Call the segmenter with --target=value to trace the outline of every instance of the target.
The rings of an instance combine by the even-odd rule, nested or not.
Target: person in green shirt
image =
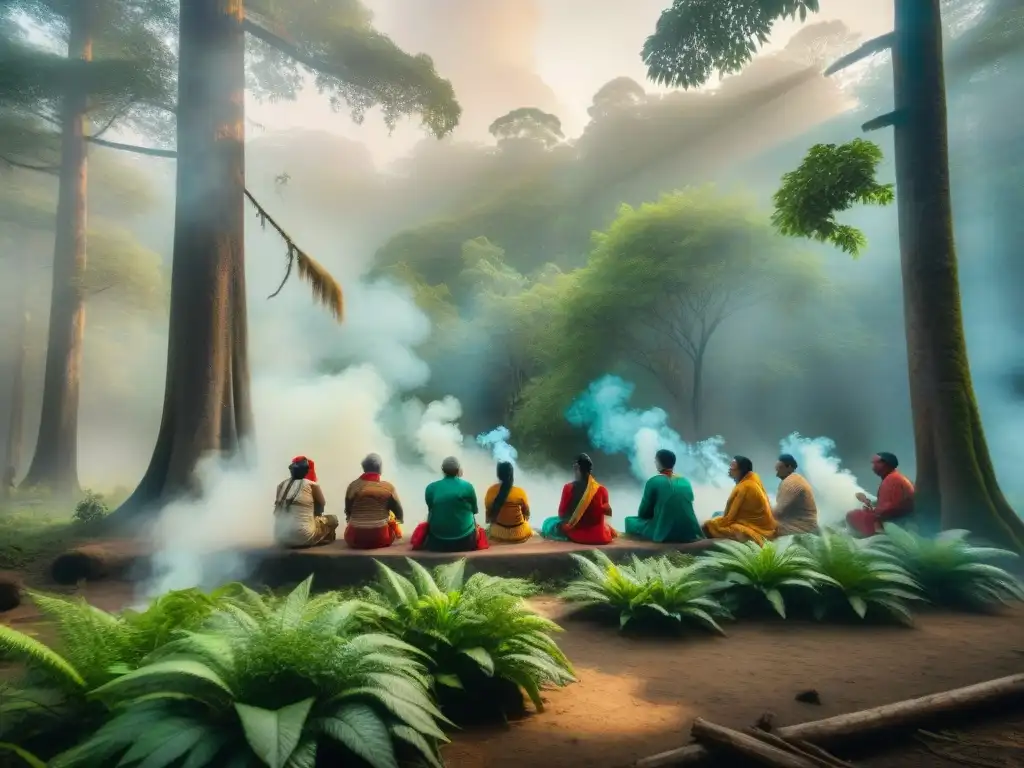
[[[656,454],[655,461],[658,473],[647,481],[637,515],[625,518],[625,530],[628,536],[658,543],[687,543],[701,540],[705,538],[693,508],[694,494],[691,484],[687,479],[674,473],[677,457],[672,451],[661,449]]]
[[[444,552],[458,552],[489,548],[489,543],[484,530],[476,524],[475,517],[478,511],[477,493],[470,483],[463,479],[461,465],[456,457],[448,457],[442,463],[443,478],[427,485],[425,492],[425,500],[428,512],[427,520],[414,530],[410,543],[412,548]]]

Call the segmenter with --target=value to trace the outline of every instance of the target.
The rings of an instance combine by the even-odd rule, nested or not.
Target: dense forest
[[[370,32],[370,17],[335,19],[335,27],[274,2],[247,2],[246,43],[236,40],[231,83],[197,77],[190,91],[199,101],[248,88],[252,96],[290,97],[309,71],[319,72],[315,84],[360,118],[380,102],[389,121],[414,113],[435,133],[392,167],[379,168],[364,145],[323,131],[272,133],[231,111],[217,118],[249,132],[244,151],[215,160],[246,171],[214,195],[239,202],[227,212],[240,242],[245,188],[286,241],[248,233],[249,332],[250,360],[232,363],[259,372],[281,364],[287,343],[274,329],[299,316],[310,330],[309,365],[324,373],[376,358],[375,344],[392,345],[391,359],[412,351],[428,365],[429,379],[395,363],[394,382],[409,395],[428,400],[452,394],[463,403],[463,431],[474,434],[504,423],[534,462],[586,447],[563,415],[572,399],[600,374],[616,373],[637,384],[636,404],[662,406],[686,440],[722,435],[731,447],[767,461],[776,441],[793,431],[834,438],[845,461],[861,474],[870,454],[884,447],[910,459],[914,452],[895,208],[853,210],[842,217],[865,232],[868,247],[856,261],[826,245],[783,237],[769,227],[772,194],[813,143],[849,141],[870,120],[893,109],[893,67],[884,53],[834,77],[822,70],[863,43],[840,23],[808,21],[782,51],[760,55],[712,89],[661,91],[627,78],[612,79],[593,95],[589,122],[579,136],[566,136],[559,116],[530,104],[491,118],[488,143],[445,137],[458,120],[457,96],[426,60],[388,47]],[[213,127],[183,121],[181,72],[204,61],[202,49],[169,45],[176,3],[93,0],[100,11],[140,20],[96,41],[96,61],[109,57],[111,68],[86,89],[94,109],[88,180],[88,263],[64,282],[93,309],[81,348],[82,409],[53,361],[56,323],[75,326],[49,310],[48,286],[56,298],[62,240],[51,260],[54,214],[60,222],[66,177],[37,170],[69,157],[55,142],[68,134],[57,91],[38,78],[29,105],[5,86],[4,185],[0,205],[11,290],[6,325],[25,329],[1,351],[8,390],[8,456],[18,475],[78,484],[77,469],[67,469],[77,445],[102,445],[104,456],[82,456],[99,482],[133,484],[161,423],[154,406],[164,394],[166,320],[195,314],[194,304],[171,301],[170,264],[210,245],[188,244],[171,214],[183,136]],[[944,2],[952,191],[966,326],[977,390],[997,468],[1006,469],[1021,388],[1020,317],[1013,301],[1021,169],[1020,105],[1005,96],[1021,69],[1020,10],[1005,0]],[[267,303],[293,250],[314,255],[345,287],[347,318],[341,329],[292,290]],[[75,24],[52,3],[7,3],[5,7],[33,14],[71,47]],[[205,437],[205,447],[229,447],[250,429],[244,402]],[[77,404],[65,414],[83,434],[63,432],[64,447],[52,449],[49,399]],[[895,181],[893,134],[882,129],[870,135],[883,149],[882,181]],[[191,219],[213,198],[194,199],[178,174],[178,215]],[[145,76],[117,71],[113,64],[138,50],[149,39]],[[355,43],[367,72],[345,81],[336,69]],[[199,443],[150,477],[158,496],[170,464],[183,476]],[[143,146],[127,152],[101,135],[105,125]],[[399,302],[409,294],[431,323],[423,329]],[[24,40],[7,24],[4,55],[20,55]],[[335,283],[325,269],[312,278],[319,297]],[[381,72],[402,80],[404,90],[375,85]],[[44,110],[50,136],[24,121]],[[199,273],[177,295],[206,290]],[[198,329],[171,341],[194,349]],[[213,162],[210,155],[195,155],[195,172]],[[38,456],[45,440],[59,460]],[[224,388],[202,395],[220,402]]]

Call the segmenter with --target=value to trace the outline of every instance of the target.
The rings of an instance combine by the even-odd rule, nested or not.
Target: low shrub
[[[530,610],[523,599],[536,588],[525,580],[500,578],[478,573],[465,578],[465,559],[436,569],[433,574],[413,560],[408,560],[411,575],[407,578],[378,561],[379,577],[366,593],[367,597],[390,612],[381,622],[384,629],[424,653],[441,709],[456,722],[520,714],[524,708],[523,690],[538,711],[544,711],[540,692],[545,685],[565,686],[575,680],[572,667],[550,635],[562,630],[558,625]]]
[[[77,502],[72,517],[73,521],[79,525],[93,525],[103,520],[108,513],[109,509],[102,495],[90,490],[86,490],[82,499]]]
[[[826,531],[819,535],[800,536],[798,540],[813,559],[816,571],[830,580],[820,586],[815,612],[819,619],[844,606],[863,620],[873,608],[908,625],[914,622],[907,603],[923,600],[920,587],[907,570],[871,547],[868,540],[859,540],[847,535]]]
[[[793,538],[788,537],[760,545],[751,541],[741,543],[729,540],[719,542],[716,549],[707,554],[708,566],[728,587],[728,591],[737,598],[737,607],[743,607],[752,597],[765,600],[780,617],[787,618],[785,592],[795,589],[815,591],[823,585],[838,586],[831,578],[821,573],[811,555]]]
[[[872,548],[892,562],[903,566],[920,585],[929,601],[938,605],[984,609],[1024,599],[1024,588],[1019,580],[1005,570],[992,564],[993,560],[1017,558],[1016,554],[1002,549],[973,546],[966,540],[969,532],[962,530],[948,530],[933,538],[924,537],[905,530],[897,525],[889,523],[884,526],[884,534],[868,539]]]
[[[106,705],[112,715],[88,740],[51,761],[51,768],[144,764],[152,768],[234,766],[241,768],[313,768],[319,758],[328,764],[363,763],[390,768],[407,756],[440,766],[439,745],[446,740],[438,724],[446,721],[430,700],[423,654],[392,636],[366,631],[366,620],[380,615],[378,608],[354,601],[343,602],[330,594],[311,598],[309,579],[282,599],[268,598],[244,589],[216,609],[199,630],[185,632],[150,655],[142,666],[116,677],[91,693]]]
[[[617,565],[601,551],[593,551],[593,559],[577,554],[571,554],[580,566],[580,576],[566,587],[560,596],[566,601],[583,606],[607,609],[618,614],[620,629],[635,621],[642,623],[667,619],[678,625],[694,624],[724,635],[718,621],[731,616],[714,594],[717,586],[710,577],[707,560],[686,559],[679,565],[666,555],[642,560],[634,556],[630,564]]]
[[[198,627],[221,599],[220,593],[205,595],[196,589],[167,593],[142,612],[127,611],[120,616],[103,611],[79,599],[68,599],[32,592],[28,593],[42,614],[51,621],[57,635],[57,651],[25,633],[0,624],[0,656],[24,665],[25,675],[17,684],[6,689],[0,705],[0,738],[18,733],[18,743],[50,756],[76,742],[80,735],[98,726],[107,715],[106,709],[88,695],[90,691],[107,683],[123,671],[135,669],[148,654],[168,641],[174,631]]]

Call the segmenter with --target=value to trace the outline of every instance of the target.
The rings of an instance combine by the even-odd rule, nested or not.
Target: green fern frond
[[[646,558],[632,557],[629,564],[616,565],[603,553],[595,552],[591,558],[575,555],[579,568],[579,578],[570,583],[560,595],[565,601],[585,606],[604,606],[618,613],[620,629],[637,620],[668,619],[682,625],[691,623],[722,634],[718,620],[730,617],[728,611],[712,597],[715,587],[706,562],[685,560],[678,563],[666,556]]]
[[[85,689],[86,683],[82,676],[68,660],[31,636],[13,629],[5,625],[0,625],[0,657],[20,663],[44,675],[58,687],[74,689]]]
[[[884,533],[869,540],[868,549],[887,560],[889,564],[902,567],[911,576],[931,602],[938,604],[983,609],[1002,604],[1024,600],[1024,587],[1019,580],[1006,570],[992,564],[992,560],[1017,558],[1015,553],[988,547],[975,547],[969,543],[967,531],[946,531],[934,538],[920,536],[891,523],[884,525]]]

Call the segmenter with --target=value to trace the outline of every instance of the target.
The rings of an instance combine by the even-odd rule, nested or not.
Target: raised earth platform
[[[211,552],[202,557],[210,560],[210,572],[219,570],[216,560],[222,558],[241,558],[237,570],[248,574],[246,581],[256,585],[276,586],[297,583],[312,574],[317,588],[337,588],[365,583],[375,575],[374,559],[402,569],[405,558],[411,558],[429,568],[465,557],[472,570],[493,575],[552,580],[570,578],[578,567],[570,554],[587,552],[598,547],[548,541],[538,537],[522,544],[494,544],[487,550],[459,553],[437,553],[411,550],[406,541],[387,548],[369,551],[351,549],[341,542],[304,550],[273,548]],[[132,540],[104,540],[79,546],[57,557],[52,564],[51,575],[56,583],[65,584],[101,580],[142,581],[154,576],[154,551],[151,544]],[[617,562],[635,555],[642,557],[677,552],[694,554],[706,550],[713,542],[705,541],[688,544],[656,544],[621,538],[600,549]]]

